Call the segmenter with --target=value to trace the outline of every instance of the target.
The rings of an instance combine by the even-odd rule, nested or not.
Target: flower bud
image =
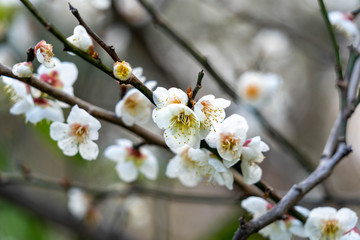
[[[13,74],[17,76],[18,77],[23,77],[27,78],[32,76],[33,69],[33,65],[32,62],[22,62],[14,65],[12,69]]]
[[[47,44],[46,41],[42,40],[35,46],[34,50],[35,56],[36,54],[37,59],[40,63],[44,64],[44,66],[48,68],[52,68],[55,66],[55,62],[53,60],[54,53],[53,52],[53,47],[51,44]]]
[[[116,62],[113,67],[113,73],[116,78],[121,80],[124,81],[131,77],[132,72],[132,68],[128,62],[123,61],[121,62]]]
[[[93,51],[94,46],[91,38],[83,26],[79,25],[74,28],[74,34],[67,38],[67,41],[83,51],[89,53]]]

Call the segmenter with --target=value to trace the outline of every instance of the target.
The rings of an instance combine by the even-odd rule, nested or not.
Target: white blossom
[[[304,238],[304,228],[302,223],[298,220],[286,214],[286,220],[279,220],[272,223],[260,230],[259,233],[265,237],[267,237],[271,240],[291,240],[292,233],[293,234]],[[254,219],[258,218],[264,214],[274,206],[265,200],[259,197],[250,197],[242,201],[241,206],[252,214]],[[308,211],[306,209],[302,208],[303,213]],[[299,210],[298,206],[296,209]]]
[[[137,124],[143,124],[147,122],[151,115],[152,105],[150,101],[137,89],[130,89],[125,95],[115,106],[115,112],[118,117],[121,117],[125,125],[132,126],[136,123]],[[144,84],[150,89],[151,89],[156,85],[156,81],[149,81]]]
[[[213,181],[220,185],[225,185],[228,189],[232,190],[233,180],[233,176],[230,170],[224,167],[221,161],[215,158],[210,156],[208,152],[200,149],[195,149],[191,147],[187,145],[173,150],[176,154],[168,163],[166,171],[166,175],[170,178],[178,178],[182,184],[188,187],[195,187],[201,182],[204,177],[208,177],[208,181]]]
[[[50,135],[52,139],[58,141],[58,145],[65,155],[70,156],[74,156],[79,151],[83,159],[89,160],[93,160],[97,158],[99,150],[97,144],[93,140],[98,140],[98,130],[100,129],[101,125],[99,121],[84,110],[75,105],[72,109],[67,119],[67,124],[59,122],[55,122],[51,124],[50,129]]]
[[[187,144],[194,148],[199,148],[200,144],[200,122],[194,111],[185,105],[181,104],[171,104],[159,110],[158,109],[156,114],[153,114],[153,120],[157,125],[160,128],[164,130],[164,136],[166,144],[171,148],[175,149],[183,146]]]
[[[44,82],[73,96],[74,94],[73,85],[77,79],[78,75],[78,70],[75,64],[71,62],[62,62],[58,59],[54,57],[53,60],[56,66],[52,68],[47,68],[44,64],[40,65],[37,71],[39,79]]]
[[[341,239],[339,240],[360,240],[360,234],[359,230],[355,227],[354,228],[341,237]]]
[[[34,124],[44,119],[52,121],[56,121],[63,122],[64,118],[62,110],[58,103],[40,95],[41,96],[33,97],[31,94],[30,86],[26,85],[24,83],[14,79],[6,77],[2,77],[3,81],[6,85],[5,87],[6,91],[10,94],[10,99],[15,103],[10,109],[10,113],[14,115],[25,114],[25,119],[26,121]]]
[[[15,64],[12,68],[12,72],[15,76],[20,77],[25,77],[27,78],[32,76],[33,69],[33,65],[32,62],[22,62]]]
[[[344,34],[347,38],[351,39],[354,43],[354,45],[358,45],[360,38],[360,34],[358,29],[355,23],[354,24],[354,19],[350,16],[343,13],[339,11],[333,11],[328,13],[328,17],[331,24],[338,30]]]
[[[341,239],[344,234],[352,229],[356,225],[358,218],[355,212],[348,208],[343,208],[337,211],[335,208],[329,207],[318,207],[311,211],[305,224],[305,232],[306,236],[310,238],[310,240],[326,239],[331,240],[336,240]]]
[[[262,162],[265,156],[261,153],[269,150],[269,148],[267,144],[263,142],[259,136],[253,138],[246,141],[243,146],[241,157],[241,169],[243,174],[244,180],[245,183],[249,184],[253,184],[257,182],[261,179],[262,171],[258,164]]]
[[[213,95],[206,95],[199,99],[195,105],[194,110],[200,121],[200,136],[203,140],[209,133],[213,127],[214,124],[219,123],[223,121],[225,117],[225,111],[224,109],[228,107],[231,103],[231,102],[222,98],[217,98]]]
[[[140,81],[144,83],[146,81],[146,77],[144,76],[143,75],[143,68],[141,67],[135,67],[132,72],[134,76],[136,76]]]
[[[93,6],[94,7],[99,10],[106,10],[110,8],[111,6],[111,0],[91,0],[90,2]]]
[[[150,222],[151,216],[150,217],[149,207],[143,199],[139,197],[134,195],[131,195],[125,199],[124,204],[124,208],[126,212],[128,219],[127,219],[129,224],[133,227],[138,228],[145,226],[146,224]]]
[[[188,97],[187,94],[180,89],[176,88],[171,88],[168,90],[162,87],[157,87],[155,91],[153,93],[153,99],[157,108],[156,110],[158,110],[171,104],[181,104],[186,105],[188,101]]]
[[[85,52],[90,54],[93,50],[94,46],[92,40],[90,36],[82,25],[79,25],[74,28],[73,35],[67,38],[67,41],[81,50]]]
[[[118,62],[114,63],[113,68],[113,75],[118,79],[124,81],[130,78],[132,74],[133,69],[132,68],[128,62],[122,61],[123,62]]]
[[[116,145],[112,145],[106,148],[104,152],[105,157],[117,163],[116,168],[118,174],[121,179],[126,182],[133,182],[138,178],[139,172],[147,178],[153,180],[157,178],[158,172],[158,165],[156,157],[145,147],[142,146],[138,149],[134,148],[133,144],[130,140],[126,139],[119,139],[116,141]]]
[[[35,46],[34,51],[35,54],[37,59],[39,62],[44,64],[46,68],[51,68],[55,67],[55,63],[53,59],[54,54],[53,51],[53,47],[51,44],[47,44],[46,41],[42,40]]]
[[[243,144],[245,143],[248,126],[247,121],[241,116],[237,114],[234,114],[227,118],[221,123],[216,126],[215,131],[211,131],[205,140],[211,148],[216,148],[219,154],[223,159],[224,165],[229,168],[238,162],[240,158],[242,152]]]
[[[266,74],[261,72],[255,71],[248,71],[239,76],[237,87],[237,91],[240,96],[245,102],[250,104],[257,105],[264,103],[264,101],[268,100],[276,91],[279,87],[282,81],[282,80],[278,75],[271,73]]]

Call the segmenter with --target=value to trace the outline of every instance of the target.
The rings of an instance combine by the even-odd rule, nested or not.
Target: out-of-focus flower
[[[241,156],[241,169],[243,174],[244,180],[245,183],[249,184],[253,184],[257,182],[261,179],[262,171],[258,164],[262,162],[264,158],[262,152],[265,152],[269,150],[269,148],[267,144],[263,142],[259,136],[258,136],[251,139],[249,139],[244,143]]]
[[[124,202],[124,208],[128,218],[128,223],[133,227],[138,228],[142,227],[148,223],[149,223],[150,219],[149,207],[147,205],[145,201],[141,198],[137,196],[133,195],[127,197]]]
[[[73,86],[72,86],[77,79],[78,75],[78,70],[75,64],[71,62],[62,62],[58,59],[54,57],[53,60],[56,66],[52,68],[47,68],[44,64],[40,65],[37,71],[39,79],[44,82],[48,84],[65,92],[70,95],[74,95]]]
[[[99,151],[97,144],[93,140],[98,140],[98,131],[101,126],[100,122],[89,114],[84,110],[75,105],[72,109],[67,119],[67,124],[59,122],[55,122],[51,124],[50,129],[50,135],[52,139],[58,141],[58,145],[65,155],[69,156],[73,156],[79,151],[83,159],[89,160],[93,160],[97,158]]]
[[[166,175],[170,178],[178,178],[182,184],[188,187],[195,187],[201,182],[204,177],[208,177],[210,182],[212,179],[220,185],[225,185],[227,188],[232,189],[233,179],[232,173],[227,169],[224,166],[220,160],[214,158],[210,158],[209,153],[203,150],[191,148],[191,147],[187,145],[180,148],[173,150],[176,154],[168,163],[166,171]]]
[[[134,148],[133,144],[130,140],[126,139],[119,139],[116,141],[116,145],[112,145],[106,148],[104,152],[104,156],[117,163],[116,168],[118,174],[120,178],[126,182],[133,182],[138,178],[139,172],[149,179],[153,180],[156,179],[158,172],[158,165],[156,157],[147,148],[143,147],[137,148],[139,149]]]
[[[257,105],[264,103],[266,100],[274,94],[280,85],[282,81],[278,75],[270,73],[265,74],[261,72],[253,71],[247,71],[240,76],[238,80],[238,84],[237,91],[241,98],[246,102],[250,104]]]
[[[282,32],[278,30],[270,29],[264,29],[259,31],[253,39],[251,45],[252,50],[260,59],[263,58],[270,61],[283,59],[288,56],[291,51],[291,49],[288,37]]]
[[[225,117],[225,111],[224,109],[228,107],[231,103],[231,102],[222,98],[217,98],[213,95],[206,95],[199,99],[195,105],[194,110],[200,121],[200,136],[203,140],[209,133],[213,127],[213,125],[217,123],[221,123]]]
[[[90,207],[90,200],[89,196],[80,189],[78,188],[70,188],[68,192],[68,208],[71,214],[75,216],[76,218],[80,219],[84,219]]]
[[[305,232],[306,236],[310,238],[310,240],[326,239],[330,239],[334,240],[339,239],[346,233],[355,227],[357,222],[358,218],[355,212],[348,208],[343,208],[337,211],[335,208],[329,207],[318,207],[310,211],[308,218],[305,224]]]
[[[132,89],[127,92],[123,99],[118,102],[115,107],[115,112],[118,117],[121,117],[125,125],[132,126],[136,123],[137,124],[142,124],[147,122],[151,115],[152,105],[150,101],[139,91],[136,89]],[[157,85],[156,81],[149,81],[144,84],[150,89],[152,89]]]
[[[215,127],[215,131],[211,131],[205,140],[211,148],[216,148],[219,154],[223,159],[224,165],[229,168],[235,164],[239,161],[246,138],[246,134],[248,129],[248,125],[246,120],[241,116],[237,114],[233,114]]]
[[[82,25],[79,25],[75,27],[73,32],[74,34],[67,38],[68,43],[69,42],[78,48],[87,53],[91,55],[94,50],[94,46],[92,40],[90,36]]]
[[[150,20],[150,18],[146,11],[141,5],[139,2],[131,0],[117,0],[115,5],[118,11],[125,17],[127,21],[133,25],[138,26],[145,24],[146,22]]]
[[[133,72],[132,70],[133,75],[135,75],[138,79],[139,80],[144,83],[146,81],[146,77],[144,76],[143,75],[143,68],[141,67],[137,67],[133,68]]]
[[[51,68],[55,67],[55,63],[53,58],[54,54],[53,51],[53,47],[51,44],[47,44],[46,41],[42,40],[35,46],[34,51],[35,54],[37,59],[40,63],[43,63],[45,67],[50,68]]]
[[[91,0],[90,2],[96,9],[101,10],[106,10],[110,8],[111,6],[111,0]]]
[[[269,225],[259,231],[259,233],[265,237],[267,237],[271,240],[291,240],[292,233],[293,234],[304,238],[304,227],[302,223],[298,220],[288,215],[287,215],[285,220],[280,220],[276,221]],[[269,203],[265,200],[259,197],[250,197],[242,201],[241,206],[246,210],[253,214],[253,218],[255,219],[261,216],[267,212],[267,211],[273,207],[273,205]],[[302,208],[303,213],[308,211],[306,209]]]
[[[194,111],[185,105],[181,104],[171,104],[159,110],[158,110],[156,114],[153,113],[153,119],[156,124],[160,128],[165,130],[164,136],[166,143],[169,147],[173,149],[188,145],[194,148],[200,148],[200,122]]]
[[[120,80],[124,81],[128,79],[129,79],[132,74],[132,68],[129,63],[128,63],[124,61],[120,62],[116,62],[113,67],[113,73],[116,78]]]
[[[360,39],[360,34],[352,16],[351,15],[347,15],[339,11],[333,11],[328,13],[328,17],[330,22],[335,28],[341,32],[348,38],[354,42],[354,46],[358,44]]]
[[[22,62],[15,64],[12,68],[12,72],[15,76],[27,78],[32,76],[33,69],[33,65],[32,62]]]
[[[6,77],[2,77],[3,81],[6,85],[5,87],[6,91],[10,94],[10,98],[15,104],[10,108],[10,113],[16,115],[25,114],[27,122],[35,123],[39,122],[44,119],[52,121],[56,121],[63,122],[64,118],[62,110],[58,103],[47,98],[41,96],[33,97],[30,92],[30,87],[22,82],[11,78]]]

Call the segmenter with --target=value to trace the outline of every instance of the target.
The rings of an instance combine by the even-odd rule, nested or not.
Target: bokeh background
[[[216,70],[235,88],[240,75],[247,70],[257,70],[278,73],[283,79],[281,87],[267,103],[258,107],[275,128],[305,154],[311,158],[314,165],[318,163],[325,142],[338,112],[338,96],[335,84],[334,56],[325,27],[315,0],[294,1],[278,0],[274,1],[260,0],[153,0],[152,2],[179,33],[185,37],[205,55]],[[126,197],[111,197],[99,202],[97,206],[102,219],[95,223],[84,223],[90,228],[99,228],[123,231],[137,239],[157,239],[161,240],[194,239],[210,240],[231,238],[238,225],[237,219],[244,213],[237,200],[244,195],[237,187],[232,191],[205,182],[195,188],[186,188],[176,180],[168,180],[164,174],[166,165],[172,154],[152,145],[161,165],[160,178],[152,182],[140,179],[139,184],[151,189],[158,189],[194,196],[213,196],[228,197],[229,201],[180,201],[151,194],[146,196],[139,194],[146,206],[138,209],[140,218],[132,222],[121,210]],[[109,44],[114,46],[120,57],[131,63],[133,67],[142,66],[147,80],[156,80],[159,86],[185,89],[195,86],[198,73],[202,68],[184,49],[170,39],[155,25],[136,0],[113,0],[107,8],[106,1],[70,0],[91,28]],[[134,135],[118,127],[102,121],[99,141],[100,155],[96,161],[89,162],[78,157],[66,157],[49,137],[49,123],[44,121],[36,125],[26,124],[23,116],[13,116],[8,112],[11,104],[4,90],[0,92],[0,168],[2,172],[21,173],[21,166],[27,166],[33,174],[61,179],[65,176],[72,180],[99,187],[117,186],[124,187],[114,168],[114,164],[102,155],[103,150],[121,137],[139,141]],[[60,60],[74,62],[79,70],[79,77],[75,84],[75,95],[94,104],[113,111],[120,95],[118,84],[109,77],[80,59],[63,52],[63,45],[43,28],[31,14],[18,1],[0,0],[0,62],[10,66],[26,59],[26,50],[43,39],[53,44],[55,54]],[[23,203],[21,198],[43,203],[42,207],[67,212],[67,194],[64,190],[15,185],[16,199],[11,199],[0,193],[0,239],[8,240],[49,239],[87,239],[76,226],[70,228],[58,221],[41,216]],[[226,114],[238,113],[246,117],[250,126],[248,137],[260,135],[271,148],[262,164],[263,178],[280,193],[284,193],[295,183],[306,177],[307,173],[296,160],[265,134],[259,122],[239,104],[233,101]],[[359,182],[360,178],[360,139],[359,126],[360,114],[357,110],[350,121],[348,141],[353,147],[354,152],[340,164],[326,183],[333,196],[354,197],[360,196]],[[67,0],[38,0],[33,2],[39,11],[66,36],[70,36],[77,22],[68,10]],[[226,92],[222,90],[206,72],[198,97],[208,94],[230,99]],[[327,0],[328,10],[351,11],[360,7],[359,0],[337,1]],[[322,201],[323,188],[318,187],[303,200],[303,205],[310,208],[331,203]],[[338,33],[342,61],[346,63],[350,41]],[[105,65],[112,66],[112,60],[96,45],[96,49]],[[145,126],[157,133],[162,133],[150,120]],[[135,224],[141,219],[147,219],[144,224]],[[360,211],[355,204],[347,206]],[[259,235],[253,239],[262,239]]]

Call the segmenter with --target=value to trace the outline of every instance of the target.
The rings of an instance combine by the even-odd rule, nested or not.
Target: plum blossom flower
[[[139,172],[143,174],[146,178],[153,180],[156,179],[158,172],[158,165],[156,157],[145,147],[135,148],[130,140],[126,139],[118,139],[115,145],[112,145],[106,148],[104,152],[105,157],[117,163],[116,168],[118,174],[121,179],[126,182],[133,182],[138,178]]]
[[[187,144],[194,148],[200,148],[200,122],[193,110],[186,106],[182,104],[171,104],[159,110],[158,110],[156,114],[153,114],[153,119],[159,128],[164,129],[164,136],[166,144],[171,148],[175,149],[183,146]]]
[[[240,96],[243,100],[249,104],[256,105],[262,104],[266,100],[274,94],[279,87],[282,81],[278,75],[270,73],[265,74],[261,72],[255,71],[247,71],[240,76],[238,80],[238,86],[237,91]]]
[[[37,71],[39,79],[44,82],[73,96],[74,95],[73,86],[74,82],[77,80],[78,74],[78,70],[75,64],[71,62],[62,62],[57,58],[54,57],[53,60],[55,64],[55,67],[50,69],[45,67],[44,64],[40,65]]]
[[[135,67],[132,72],[134,76],[136,76],[140,81],[144,83],[146,81],[146,77],[144,76],[143,75],[143,68],[141,67]]]
[[[122,61],[123,62],[118,62],[114,63],[113,68],[113,73],[116,78],[120,80],[124,81],[130,78],[132,74],[132,68],[128,62]]]
[[[67,124],[59,122],[55,122],[51,124],[50,129],[50,135],[52,139],[58,141],[58,147],[62,150],[65,155],[69,156],[73,156],[79,151],[83,159],[89,160],[93,160],[97,158],[99,151],[97,144],[92,141],[98,139],[98,131],[101,127],[100,123],[97,119],[93,117],[84,110],[75,105],[72,109],[67,119]]]
[[[166,175],[170,178],[178,178],[182,184],[188,187],[195,187],[202,181],[203,177],[209,177],[209,181],[213,180],[220,185],[224,185],[228,188],[232,190],[233,178],[232,174],[229,169],[228,169],[223,166],[222,162],[214,158],[210,158],[209,153],[203,150],[191,148],[191,147],[187,145],[180,148],[174,149],[173,152],[177,154],[169,161],[166,171]]]
[[[301,237],[305,237],[303,224],[298,220],[286,214],[286,220],[279,220],[272,223],[259,231],[259,233],[265,237],[267,237],[271,240],[291,240],[292,233],[293,234]],[[263,199],[259,197],[250,197],[242,201],[241,206],[252,214],[255,219],[261,216],[273,207],[273,205]],[[299,211],[305,215],[308,213],[307,209],[296,206],[295,208]]]
[[[90,2],[93,6],[94,7],[99,10],[106,10],[110,8],[111,6],[111,0],[91,0]]]
[[[358,29],[355,23],[354,22],[353,16],[349,15],[347,15],[339,11],[333,11],[328,13],[328,17],[331,24],[338,30],[344,34],[347,38],[351,39],[354,43],[354,45],[358,45],[360,38],[360,34]]]
[[[41,63],[42,63],[48,68],[53,68],[55,65],[55,63],[53,59],[54,54],[53,51],[53,47],[51,44],[47,44],[46,41],[42,40],[36,45],[34,49],[34,53],[36,56],[37,60]]]
[[[22,62],[15,64],[12,68],[12,72],[15,76],[20,77],[25,77],[27,78],[32,76],[33,69],[33,65],[32,62]]]
[[[10,94],[10,99],[15,103],[10,109],[10,113],[14,115],[25,114],[25,118],[26,122],[35,123],[39,122],[44,119],[52,121],[56,121],[63,122],[64,118],[63,113],[61,107],[58,103],[40,95],[35,97],[31,96],[31,87],[17,80],[7,77],[3,77],[3,81],[6,85],[5,87],[6,91]]]
[[[92,40],[90,36],[82,25],[79,25],[75,27],[73,32],[74,34],[67,38],[67,41],[81,50],[91,55],[94,50],[94,46]]]
[[[223,159],[224,166],[228,168],[232,166],[238,162],[240,158],[242,152],[243,146],[246,140],[246,134],[248,129],[248,125],[246,120],[241,116],[237,114],[233,114],[215,127],[215,131],[211,131],[205,140],[211,148],[216,148],[219,154]]]
[[[217,98],[213,95],[206,95],[199,99],[195,105],[194,110],[200,121],[200,136],[203,140],[209,133],[213,127],[214,124],[219,123],[223,121],[225,117],[225,111],[224,109],[228,107],[231,103],[231,102],[222,98]]]
[[[308,218],[305,224],[305,232],[306,236],[310,238],[310,240],[324,239],[329,239],[333,240],[342,239],[343,235],[349,231],[354,228],[357,222],[358,218],[355,212],[348,208],[343,208],[337,211],[335,208],[329,207],[319,207],[310,211]]]
[[[136,89],[130,89],[125,95],[122,100],[117,103],[115,107],[115,112],[118,117],[121,117],[125,125],[129,126],[133,126],[135,123],[140,124],[146,123],[151,116],[152,104],[141,92]],[[150,89],[154,88],[157,83],[154,81],[149,81],[144,84]]]
[[[188,101],[188,97],[186,93],[181,90],[177,88],[171,88],[168,90],[162,87],[157,87],[157,88],[153,93],[153,99],[156,105],[158,110],[171,104],[181,104],[186,105]]]
[[[261,152],[265,152],[269,150],[269,148],[267,144],[263,142],[259,136],[258,136],[251,139],[249,139],[244,143],[241,156],[241,169],[243,174],[244,180],[245,183],[249,184],[253,184],[257,182],[261,179],[262,171],[258,164],[262,162],[265,157]]]

